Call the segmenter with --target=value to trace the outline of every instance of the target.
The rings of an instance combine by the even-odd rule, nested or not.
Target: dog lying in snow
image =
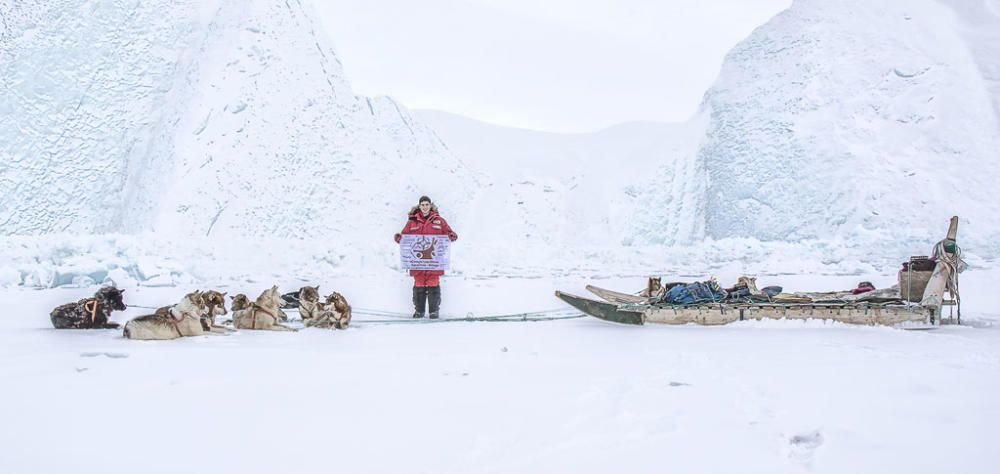
[[[92,298],[82,299],[75,303],[69,303],[61,305],[52,310],[49,318],[56,329],[80,329],[107,328],[111,329],[120,327],[118,323],[110,322],[109,317],[113,310],[124,311],[127,307],[123,301],[123,290],[108,286],[100,288]]]
[[[281,294],[277,312],[278,318],[280,322],[287,322],[289,318],[283,310],[283,308],[295,309],[299,307],[300,290],[298,291],[282,294]]]
[[[214,290],[209,290],[202,293],[202,301],[206,306],[206,310],[200,319],[202,326],[205,331],[218,332],[228,332],[229,330],[220,326],[215,324],[215,316],[227,315],[227,311],[225,305],[225,299],[226,293],[221,293]]]
[[[206,333],[202,325],[202,315],[209,311],[199,290],[186,295],[178,304],[166,308],[166,310],[160,309],[154,314],[137,317],[125,324],[123,332],[124,337],[131,339],[146,340],[168,340],[188,336],[198,336]]]
[[[318,316],[321,304],[318,291],[319,286],[314,287],[306,286],[301,288],[297,294],[297,301],[300,317],[304,323]]]
[[[215,316],[228,314],[225,305],[225,294],[214,290],[208,290],[200,293],[200,297],[204,307],[199,315],[202,326],[205,331],[217,333],[224,333],[232,331],[215,323]],[[161,316],[167,316],[172,306],[166,306],[157,309],[154,314]]]
[[[244,310],[250,308],[251,302],[247,296],[242,293],[240,293],[234,296],[231,296],[230,310],[234,313],[237,311]],[[225,321],[224,320],[223,324],[229,325],[234,323],[232,319],[229,319]]]
[[[241,293],[231,297],[232,299],[230,307],[233,312],[249,308],[251,303],[248,297],[244,294]]]
[[[324,303],[320,303],[317,313],[312,319],[303,319],[306,326],[311,327],[346,329],[350,323],[351,317],[351,307],[343,296],[337,292],[332,292],[326,299]]]
[[[234,326],[239,329],[294,331],[297,330],[280,324],[279,307],[282,301],[276,285],[271,288],[266,290],[253,302],[247,308],[233,311],[233,318]]]
[[[214,333],[228,333],[234,330],[216,324],[215,320],[215,316],[220,316],[228,314],[225,305],[225,299],[226,293],[221,293],[214,290],[208,290],[201,294],[202,300],[206,307],[205,311],[201,314],[200,320],[203,330]]]

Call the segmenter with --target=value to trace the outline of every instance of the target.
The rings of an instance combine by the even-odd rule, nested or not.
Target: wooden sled
[[[720,325],[744,320],[781,319],[824,319],[853,324],[872,325],[895,325],[902,324],[919,325],[927,322],[932,313],[930,309],[916,305],[884,305],[868,303],[842,304],[777,304],[773,303],[733,304],[720,303],[679,306],[659,304],[614,303],[594,300],[562,292],[556,291],[555,296],[586,314],[607,321],[625,324],[639,325],[654,323],[677,325],[681,324]]]
[[[604,300],[600,301],[557,291],[555,296],[585,314],[607,321],[640,326],[646,323],[720,325],[737,321],[771,319],[823,319],[851,324],[896,326],[906,329],[925,329],[939,321],[941,307],[952,302],[942,299],[949,279],[953,277],[954,269],[939,263],[919,305],[911,304],[900,298],[884,298],[874,295],[854,301],[833,301],[821,293],[806,293],[813,298],[809,303],[748,302],[722,302],[687,305],[672,305],[658,302],[656,298],[649,298],[587,285],[586,289]],[[945,242],[939,245],[949,244],[946,255],[951,258],[954,254],[958,217],[952,217]]]

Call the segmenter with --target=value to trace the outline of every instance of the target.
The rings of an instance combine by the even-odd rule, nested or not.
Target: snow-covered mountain
[[[4,18],[0,58],[3,99],[0,103],[0,220],[3,234],[143,232],[182,236],[279,236],[322,237],[335,246],[371,241],[371,235],[390,235],[401,223],[401,211],[424,192],[452,203],[455,209],[475,187],[477,178],[401,106],[390,99],[354,96],[331,44],[314,22],[311,11],[298,0],[210,1],[161,0],[146,2],[69,1],[65,2],[0,2],[0,17]]]
[[[1000,174],[1000,40],[1000,1],[886,0],[881,2],[797,0],[792,7],[760,27],[728,54],[716,83],[706,94],[703,108],[711,117],[704,142],[690,166],[697,172],[704,199],[667,208],[663,214],[693,216],[698,225],[677,234],[676,240],[734,237],[749,237],[768,240],[841,237],[865,241],[891,238],[902,247],[926,235],[938,236],[949,215],[962,216],[961,239],[993,254],[1000,231],[995,217],[1000,214],[1000,189],[995,184]]]

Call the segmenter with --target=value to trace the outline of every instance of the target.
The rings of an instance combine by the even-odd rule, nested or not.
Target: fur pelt
[[[277,286],[273,287],[264,291],[248,308],[237,311],[233,311],[233,318],[234,326],[239,329],[266,330],[295,331],[295,329],[279,324],[279,307],[282,301]]]
[[[112,310],[124,311],[127,307],[123,301],[123,290],[108,286],[100,288],[92,298],[86,298],[73,303],[69,303],[61,305],[52,310],[49,318],[56,329],[81,329],[104,328],[119,328],[120,324],[109,321]]]
[[[127,339],[150,340],[169,340],[181,337],[202,335],[206,333],[202,326],[201,319],[203,313],[207,313],[208,309],[204,302],[200,291],[196,291],[186,295],[179,303],[164,310],[160,309],[154,314],[137,317],[125,324],[123,334]]]
[[[311,327],[345,329],[349,326],[352,314],[351,307],[343,296],[337,292],[332,292],[319,307],[318,314],[313,318],[305,321],[306,326]]]

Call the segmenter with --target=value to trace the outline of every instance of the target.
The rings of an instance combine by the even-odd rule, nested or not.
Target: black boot
[[[430,319],[438,319],[441,300],[441,286],[427,287],[428,292],[427,293],[428,298],[429,314]]]
[[[415,309],[413,316],[413,318],[423,318],[425,313],[425,307],[428,297],[428,287],[421,287],[413,286],[413,302]]]

